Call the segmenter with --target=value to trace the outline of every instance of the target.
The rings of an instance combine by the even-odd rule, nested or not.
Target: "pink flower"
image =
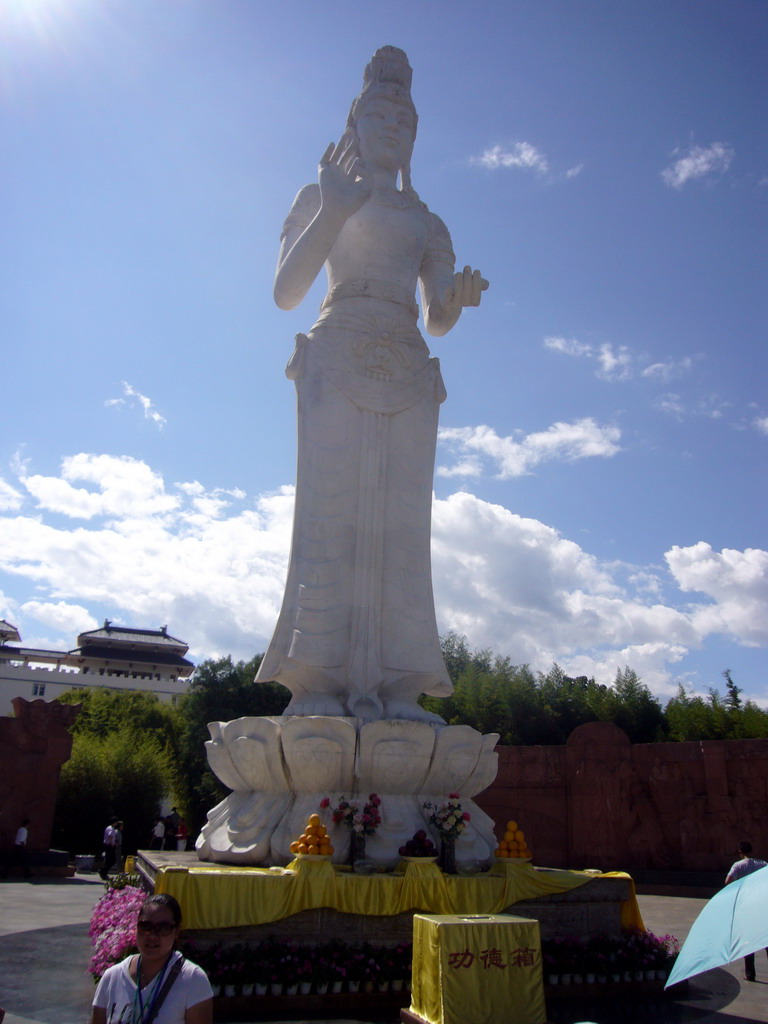
[[[458,800],[460,795],[457,793],[449,793],[448,796],[449,799],[454,799]]]
[[[471,816],[468,812],[464,812],[462,815],[463,820],[465,821],[469,821],[471,820]]]
[[[325,809],[327,809],[330,805],[330,800],[327,796],[320,801],[320,808]]]

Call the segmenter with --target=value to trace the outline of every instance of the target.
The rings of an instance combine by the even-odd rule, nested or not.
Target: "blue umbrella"
[[[761,868],[726,886],[708,901],[694,922],[666,983],[665,988],[707,970],[722,966],[768,946],[768,870]]]

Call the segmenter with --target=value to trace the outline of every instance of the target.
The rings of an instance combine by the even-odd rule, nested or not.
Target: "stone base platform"
[[[567,892],[547,895],[515,903],[501,912],[539,920],[542,939],[564,936],[584,937],[595,934],[620,935],[622,903],[632,897],[632,880],[626,877],[597,877]],[[412,941],[412,918],[415,911],[389,916],[359,915],[345,913],[329,908],[307,910],[283,919],[264,924],[216,929],[216,941],[256,943],[271,936],[295,940],[299,934],[303,942],[311,944],[339,940],[354,944],[373,940],[382,945]],[[150,890],[154,888],[158,873],[164,868],[194,868],[198,872],[206,870],[194,851],[183,852],[143,850],[136,855],[136,868]],[[213,936],[210,931],[184,930],[188,938],[210,940]],[[211,864],[211,884],[228,868]]]

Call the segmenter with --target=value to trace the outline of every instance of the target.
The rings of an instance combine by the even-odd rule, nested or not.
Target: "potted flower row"
[[[328,943],[318,946],[302,946],[271,939],[254,946],[221,944],[205,947],[187,944],[185,953],[206,970],[216,996],[285,995],[401,991],[410,986],[411,946],[404,944],[393,947],[374,947],[369,944],[357,947],[341,943]]]
[[[666,979],[680,947],[673,935],[656,936],[652,933],[639,930],[627,930],[619,937],[600,935],[583,940],[572,937],[560,937],[542,941],[542,952],[545,981],[550,985],[575,984],[598,984],[640,981],[660,981]]]

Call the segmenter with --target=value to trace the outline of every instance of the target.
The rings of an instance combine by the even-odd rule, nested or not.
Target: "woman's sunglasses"
[[[155,923],[147,920],[139,920],[137,923],[137,930],[143,934],[147,935],[151,934],[160,937],[168,937],[176,930],[176,926],[170,922],[159,922]]]

